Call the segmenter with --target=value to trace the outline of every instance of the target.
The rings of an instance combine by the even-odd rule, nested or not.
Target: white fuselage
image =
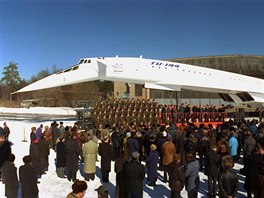
[[[83,82],[97,80],[123,81],[140,84],[144,84],[146,88],[151,88],[180,91],[182,89],[187,89],[199,91],[214,92],[218,93],[229,94],[236,102],[243,102],[243,100],[239,101],[237,94],[242,94],[242,98],[246,96],[257,102],[264,103],[264,80],[243,75],[197,66],[173,62],[149,59],[139,58],[112,57],[110,58],[84,58],[80,60],[78,64],[68,69],[52,75],[25,87],[18,91],[19,92],[32,91],[40,89],[62,86]]]

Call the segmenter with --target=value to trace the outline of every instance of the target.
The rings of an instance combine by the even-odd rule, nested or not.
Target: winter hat
[[[23,157],[23,162],[26,164],[30,164],[32,161],[32,157],[29,155],[27,155]]]
[[[131,156],[132,156],[133,159],[136,159],[141,155],[137,152],[132,152]]]
[[[126,137],[131,137],[131,133],[129,132],[127,132],[126,135]]]
[[[94,190],[98,192],[98,194],[102,196],[103,197],[108,196],[108,188],[105,186],[102,185],[100,186],[96,189]]]
[[[228,156],[224,159],[223,163],[224,167],[228,169],[233,167],[234,165],[233,158],[231,156]]]

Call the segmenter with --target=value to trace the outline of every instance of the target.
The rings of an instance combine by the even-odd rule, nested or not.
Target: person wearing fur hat
[[[109,197],[108,188],[105,186],[102,185],[100,186],[96,189],[94,190],[97,191],[98,195],[98,198],[108,198]]]
[[[217,186],[217,182],[219,174],[220,167],[221,161],[221,157],[217,152],[217,146],[215,145],[213,145],[211,149],[211,152],[206,156],[205,161],[205,173],[208,177],[208,197],[212,198],[216,197]]]
[[[237,176],[232,170],[232,169],[234,165],[233,158],[230,156],[226,156],[223,160],[223,162],[224,170],[220,172],[218,184],[219,186],[219,197],[222,198],[234,198],[236,193],[237,193],[239,184]]]
[[[181,165],[181,156],[180,154],[176,154],[173,161],[168,166],[169,184],[170,190],[171,188],[171,193],[170,198],[181,198],[181,190],[183,189],[185,181],[184,169],[183,168]]]
[[[5,185],[5,196],[8,198],[16,198],[18,195],[19,184],[17,174],[17,168],[14,163],[15,159],[15,155],[14,154],[10,154],[8,160],[6,161],[5,162],[2,167],[3,181],[3,182]]]
[[[131,155],[132,158],[130,162],[126,164],[125,169],[125,173],[127,177],[128,185],[128,192],[131,198],[132,197],[143,198],[143,181],[145,177],[145,166],[140,163],[139,162],[139,158],[140,154],[137,152],[133,152]]]
[[[21,190],[22,198],[37,198],[39,192],[37,184],[37,177],[35,173],[34,169],[31,164],[32,160],[32,157],[29,155],[25,156],[23,158],[24,165],[20,166],[19,169],[19,179],[21,186]]]
[[[101,168],[102,178],[103,182],[109,182],[109,172],[111,171],[111,167],[112,151],[112,146],[109,142],[109,136],[105,136],[103,139],[102,143],[99,144],[98,153],[101,157]]]
[[[150,152],[146,160],[147,172],[147,179],[150,183],[147,185],[156,187],[156,183],[158,175],[158,168],[159,154],[157,150],[157,146],[155,144],[151,144],[150,147]]]

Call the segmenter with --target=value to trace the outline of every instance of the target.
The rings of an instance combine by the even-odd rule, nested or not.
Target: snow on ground
[[[0,117],[0,126],[3,126],[3,122],[6,121],[11,131],[9,140],[13,142],[12,151],[16,156],[15,164],[18,169],[23,164],[22,157],[29,154],[29,144],[31,128],[33,126],[37,127],[41,124],[50,126],[50,123],[54,121],[53,119],[49,120],[39,120],[29,119],[31,120],[23,119],[13,119]],[[39,198],[65,198],[70,191],[71,193],[71,187],[72,183],[65,179],[58,178],[55,171],[55,165],[54,161],[55,157],[55,152],[51,149],[49,160],[49,169],[47,174],[43,175],[38,185],[39,189]],[[52,118],[54,114],[71,114],[75,113],[72,109],[66,108],[39,108],[34,108],[27,109],[19,108],[15,109],[5,108],[0,108],[0,112],[11,113],[20,113],[24,114],[28,113],[33,114],[43,114],[41,113],[50,114]],[[155,188],[147,186],[147,182],[145,178],[144,183],[144,198],[149,198],[147,197],[155,198],[170,197],[170,189],[167,182],[165,185],[162,181],[163,172],[159,172],[159,177]],[[94,190],[103,183],[101,182],[100,163],[100,156],[98,156],[99,162],[96,163],[97,167],[96,176],[96,180],[88,182],[88,188],[85,195],[85,198],[96,198],[98,193]],[[207,197],[207,177],[202,173],[200,173],[200,188],[198,197]],[[114,162],[112,162],[112,169],[109,178],[110,182],[104,185],[108,187],[111,198],[114,197],[115,183]],[[239,180],[239,191],[237,195],[238,198],[247,197],[243,187],[244,181],[244,176],[238,174]],[[63,120],[65,126],[69,125],[70,127],[76,120]],[[0,197],[4,197],[4,185],[0,182]],[[77,179],[83,179],[82,174],[82,168],[80,165],[80,170],[77,174]],[[234,168],[237,173],[242,166],[241,164],[236,164]],[[182,197],[187,197],[186,191],[184,189],[181,193]],[[27,143],[23,141],[27,139]],[[61,121],[59,118],[57,122]]]

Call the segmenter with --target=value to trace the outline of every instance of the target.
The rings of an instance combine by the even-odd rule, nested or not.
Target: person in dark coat
[[[199,164],[198,160],[196,160],[193,154],[194,153],[187,153],[186,156],[187,164],[185,168],[185,179],[186,177],[185,187],[187,192],[188,198],[196,198],[198,194],[199,186]]]
[[[11,153],[11,144],[10,142],[5,140],[4,137],[4,131],[2,127],[0,127],[0,169],[1,167],[5,161],[9,158],[9,156]],[[0,181],[2,180],[2,176],[1,169],[0,170]]]
[[[130,197],[131,198],[142,198],[143,196],[143,182],[145,175],[145,169],[143,165],[138,162],[140,154],[137,152],[133,152],[131,155],[132,158],[130,162],[126,164],[125,171],[126,176],[128,183],[128,190]]]
[[[139,146],[138,142],[135,137],[136,134],[134,133],[131,134],[132,137],[129,137],[127,140],[127,142],[130,156],[133,152],[138,152],[139,150]]]
[[[245,137],[246,138],[243,145],[243,160],[245,165],[248,156],[251,155],[252,152],[256,144],[256,141],[253,136],[251,132],[250,131],[246,131],[245,134],[244,138]]]
[[[32,126],[34,127],[31,127],[30,140],[32,141],[30,141],[32,144],[33,140],[35,140],[37,138],[36,131],[36,127]]]
[[[58,122],[57,124],[54,120],[52,127],[51,128],[52,142],[52,147],[55,151],[56,143],[56,142],[59,136],[60,132],[59,133]]]
[[[7,141],[10,140],[8,139],[10,134],[10,130],[5,121],[3,124],[4,135],[4,139]]]
[[[56,152],[56,168],[57,176],[61,178],[65,178],[64,173],[65,168],[66,164],[66,154],[65,149],[64,134],[61,134],[59,138],[59,141],[56,146],[57,151]]]
[[[119,156],[116,160],[114,166],[114,170],[116,174],[116,183],[115,194],[115,198],[129,197],[127,187],[127,178],[125,176],[124,170],[126,163],[128,163],[127,159],[125,157],[124,150],[121,150]]]
[[[168,166],[169,184],[170,190],[171,188],[171,193],[170,198],[181,198],[181,190],[183,189],[185,181],[184,169],[183,168],[181,165],[181,156],[180,154],[176,154],[173,162],[171,162]]]
[[[253,193],[254,197],[257,197],[257,190],[258,192],[257,185],[257,181],[260,169],[263,166],[260,152],[261,150],[261,146],[258,144],[257,143],[253,150],[251,155],[247,156],[247,159],[244,167],[245,169],[245,173],[246,177],[245,180],[244,187],[247,191],[247,197],[250,198],[251,198]]]
[[[141,154],[140,155],[139,161],[141,162],[143,158],[143,154],[145,154],[143,152],[144,140],[143,136],[141,132],[136,132],[136,136],[135,137],[137,141],[139,146],[139,150],[137,151]]]
[[[10,154],[10,155],[7,161],[6,160],[2,167],[2,174],[3,180],[2,180],[5,185],[5,196],[8,198],[17,198],[18,194],[19,184],[17,174],[17,169],[14,164],[15,156],[14,154]]]
[[[147,180],[151,183],[147,184],[150,186],[154,186],[155,188],[158,175],[158,170],[159,154],[157,150],[157,146],[155,144],[151,144],[150,146],[150,150],[151,150],[146,160],[147,172]]]
[[[112,151],[112,146],[109,142],[109,136],[105,136],[104,138],[103,136],[103,142],[99,144],[98,153],[101,157],[101,168],[102,178],[103,182],[109,182],[109,172],[111,171],[111,167]]]
[[[160,158],[159,165],[159,170],[163,170],[163,156],[162,151],[163,145],[166,141],[167,143],[167,133],[164,128],[165,127],[161,127],[160,130],[161,132],[158,133],[157,145],[157,149],[159,153]]]
[[[193,155],[195,159],[196,157],[197,143],[198,145],[197,139],[193,133],[190,133],[187,138],[184,144],[184,149],[186,154],[190,153],[194,154]]]
[[[40,128],[37,128],[36,133],[36,135],[38,139],[39,140],[42,136],[43,125],[42,124],[38,127]]]
[[[32,167],[33,167],[38,178],[42,177],[41,176],[41,160],[39,147],[38,142],[38,140],[36,136],[35,138],[31,144],[30,145],[30,149],[29,153],[32,158]]]
[[[24,165],[20,166],[19,169],[19,178],[21,185],[21,190],[22,198],[37,198],[39,192],[37,184],[37,177],[33,168],[31,164],[32,160],[32,158],[29,154],[28,156],[24,156],[23,159]]]
[[[257,186],[258,190],[257,195],[259,198],[263,198],[264,196],[264,187],[263,189],[264,184],[264,163],[263,165],[260,170],[257,181]],[[264,160],[263,158],[263,164],[264,162]]]
[[[72,179],[73,183],[76,179],[76,174],[79,168],[79,156],[81,155],[81,151],[79,146],[77,142],[73,137],[73,135],[71,135],[69,140],[65,143],[66,161],[67,174],[67,178],[70,182]]]
[[[232,170],[232,168],[234,165],[233,158],[230,156],[227,157],[223,159],[224,170],[220,172],[219,177],[219,182],[218,180],[219,188],[219,197],[222,198],[234,198],[237,192],[239,184],[237,176]]]
[[[157,143],[155,137],[149,132],[145,135],[144,139],[144,143],[145,155],[148,156],[150,151],[150,146],[151,144],[155,144],[157,147]]]
[[[208,154],[210,150],[210,139],[208,135],[208,131],[207,130],[203,130],[202,133],[202,137],[199,139],[198,148],[197,147],[199,157],[200,169],[200,171],[203,171],[204,170],[205,162],[205,158]]]
[[[221,161],[221,157],[217,152],[217,147],[215,144],[213,147],[212,145],[211,152],[206,156],[205,163],[205,174],[207,175],[208,179],[208,197],[214,198],[216,197],[217,187],[217,181],[219,176],[219,172]]]
[[[116,128],[114,128],[114,132],[111,135],[111,140],[113,147],[113,161],[114,161],[119,157],[119,153],[121,145],[121,139],[119,135],[119,130]]]
[[[49,153],[50,155],[49,145],[48,141],[45,139],[44,135],[42,135],[39,140],[38,142],[39,148],[40,159],[41,167],[41,174],[45,174],[45,170],[48,170],[49,160]]]

